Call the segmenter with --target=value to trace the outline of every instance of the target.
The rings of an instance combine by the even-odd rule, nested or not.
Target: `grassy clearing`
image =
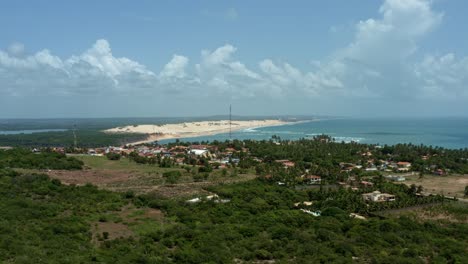
[[[419,175],[413,175],[411,176],[407,176],[406,179],[405,184],[409,185],[413,184],[418,185],[422,185],[425,192],[435,194],[439,194],[449,196],[464,197],[464,189],[468,184],[468,175],[452,175],[444,176],[428,175],[424,175],[421,179]]]
[[[209,193],[204,189],[208,186],[216,184],[239,182],[254,179],[256,176],[252,170],[242,174],[231,168],[224,172],[221,170],[215,170],[208,174],[199,174],[191,171],[197,167],[190,167],[189,172],[183,167],[187,166],[178,166],[170,168],[161,168],[156,165],[142,164],[132,162],[125,158],[115,161],[109,160],[105,157],[95,156],[76,156],[76,158],[84,162],[86,169],[79,171],[50,171],[46,173],[51,177],[58,179],[67,184],[83,185],[89,183],[96,185],[101,188],[121,192],[133,191],[138,194],[152,192],[167,197],[189,197]],[[180,175],[176,182],[172,182],[163,176],[164,172],[179,171]]]
[[[163,213],[159,210],[144,207],[142,208],[138,208],[132,204],[122,207],[120,211],[109,211],[94,217],[99,217],[92,220],[91,228],[92,236],[92,243],[99,244],[106,240],[111,240],[119,238],[137,237],[138,236],[144,235],[152,231],[160,229],[166,220],[165,219]]]
[[[408,216],[416,220],[423,222],[429,220],[445,222],[458,223],[468,223],[468,204],[461,202],[447,202],[443,203],[425,207],[417,208],[411,208],[411,210],[395,210],[391,212],[388,212],[384,215],[388,217],[393,217]]]

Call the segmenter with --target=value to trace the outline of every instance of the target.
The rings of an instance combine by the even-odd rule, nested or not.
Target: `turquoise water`
[[[254,139],[258,140],[269,139],[274,135],[280,136],[283,139],[289,139],[294,140],[311,137],[322,134],[326,134],[333,137],[338,141],[342,141],[346,142],[355,141],[362,143],[383,144],[410,143],[438,146],[455,149],[462,148],[468,148],[468,118],[449,118],[431,119],[427,118],[425,119],[337,119],[323,120],[279,126],[248,129],[240,131],[236,131],[232,133],[232,139]],[[183,141],[209,141],[218,140],[223,141],[229,139],[229,133],[215,135],[181,139]],[[172,142],[175,140],[164,140],[159,143],[165,143]]]
[[[4,131],[0,131],[0,135],[9,135],[26,134],[40,133],[49,132],[60,132],[67,131],[67,129],[33,129],[29,130],[18,130]]]

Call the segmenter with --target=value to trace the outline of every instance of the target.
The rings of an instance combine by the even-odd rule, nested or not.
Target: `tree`
[[[121,156],[121,155],[117,153],[110,152],[106,154],[107,159],[110,160],[120,160]]]
[[[168,171],[163,173],[163,177],[165,178],[167,183],[172,184],[176,184],[181,176],[181,172],[179,171]]]

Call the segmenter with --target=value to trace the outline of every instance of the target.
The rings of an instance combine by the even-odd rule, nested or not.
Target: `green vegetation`
[[[168,183],[173,184],[177,183],[180,178],[182,175],[183,174],[179,171],[176,170],[172,171],[168,171],[163,173],[163,177],[165,178]]]
[[[5,167],[14,168],[37,169],[46,169],[69,170],[81,169],[83,165],[83,162],[74,158],[70,157],[45,149],[38,153],[34,153],[29,150],[25,149],[12,149],[8,150],[0,150],[0,168]]]
[[[379,172],[366,172],[362,170],[342,171],[340,163],[366,164],[368,157],[362,156],[371,150],[374,161],[391,157],[392,161],[409,161],[424,169],[431,165],[455,172],[466,172],[467,150],[448,150],[409,145],[385,146],[379,149],[372,145],[338,143],[323,135],[311,140],[283,141],[277,137],[269,141],[253,141],[213,142],[214,146],[223,151],[228,148],[236,150],[228,159],[240,161],[229,163],[227,168],[217,169],[221,164],[210,164],[209,159],[176,154],[190,165],[178,165],[173,158],[161,156],[144,157],[135,152],[121,157],[66,156],[48,151],[36,153],[24,149],[0,150],[0,262],[14,263],[234,263],[270,262],[287,263],[464,263],[468,257],[468,242],[467,207],[454,202],[447,202],[440,196],[423,196],[422,187],[388,183]],[[90,179],[108,180],[117,175],[115,185],[122,193],[102,190],[88,183],[82,186],[65,185],[44,175],[14,171],[9,168],[42,169],[80,169],[84,163],[91,169],[67,172]],[[394,195],[395,202],[364,202],[362,194],[377,190]],[[215,185],[216,179],[239,178],[242,173],[257,172],[257,178],[242,182]],[[300,176],[306,172],[322,176],[321,184],[310,186],[305,184]],[[177,196],[163,195],[163,190],[173,193],[192,185],[205,188],[197,193],[185,192]],[[340,187],[335,182],[355,177],[349,183],[360,188]],[[150,187],[148,194],[132,190],[129,186]],[[287,159],[294,162],[294,166],[286,168],[277,159]],[[148,184],[149,180],[161,184],[156,189]],[[359,185],[362,178],[372,183],[364,186]],[[359,218],[350,217],[351,212],[359,214]],[[404,211],[409,208],[417,208],[408,214]],[[211,184],[199,183],[209,179]]]
[[[266,183],[258,180],[238,184],[213,187],[209,190],[231,201],[227,203],[216,203],[212,201],[190,204],[177,200],[166,200],[154,195],[136,196],[100,190],[90,185],[80,187],[63,185],[42,175],[16,175],[12,172],[2,171],[0,178],[0,206],[2,210],[0,217],[0,261],[18,263],[86,263],[91,262],[112,263],[233,263],[237,260],[247,262],[267,260],[301,263],[349,263],[354,258],[357,263],[461,263],[468,258],[468,229],[466,225],[446,222],[442,224],[432,221],[419,222],[407,217],[385,219],[371,218],[366,221],[349,218],[345,210],[334,207],[324,208],[321,217],[314,217],[294,208],[293,203],[308,199],[308,193]],[[147,206],[162,209],[166,215],[166,220],[148,220],[125,223],[117,216],[130,202],[143,208]],[[93,227],[99,224],[128,227],[132,236],[114,237],[111,230],[99,233],[97,241],[93,242]],[[134,217],[139,217],[143,211],[134,211]]]
[[[106,154],[107,159],[112,160],[120,160],[121,156],[121,155],[117,153],[110,152]]]
[[[0,146],[40,147],[70,147],[74,146],[74,138],[73,133],[70,129],[69,131],[59,132],[50,132],[27,134],[5,135],[0,135]],[[116,145],[120,145],[145,139],[147,135],[137,134],[107,134],[100,131],[92,130],[81,130],[76,132],[78,140],[77,147],[83,148],[98,147],[102,147]]]

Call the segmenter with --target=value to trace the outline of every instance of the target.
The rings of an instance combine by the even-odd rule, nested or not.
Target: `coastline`
[[[229,126],[229,120],[221,120],[219,121],[206,121],[174,124],[158,125],[142,125],[121,127],[104,130],[105,133],[139,133],[148,135],[146,139],[134,142],[128,143],[128,145],[136,145],[149,143],[160,140],[186,138],[206,136],[227,133],[230,131],[236,131],[248,129],[254,129],[264,127],[269,127],[289,125],[307,122],[316,121],[316,120],[287,121],[277,120],[255,120],[245,121],[233,120],[231,129]]]

